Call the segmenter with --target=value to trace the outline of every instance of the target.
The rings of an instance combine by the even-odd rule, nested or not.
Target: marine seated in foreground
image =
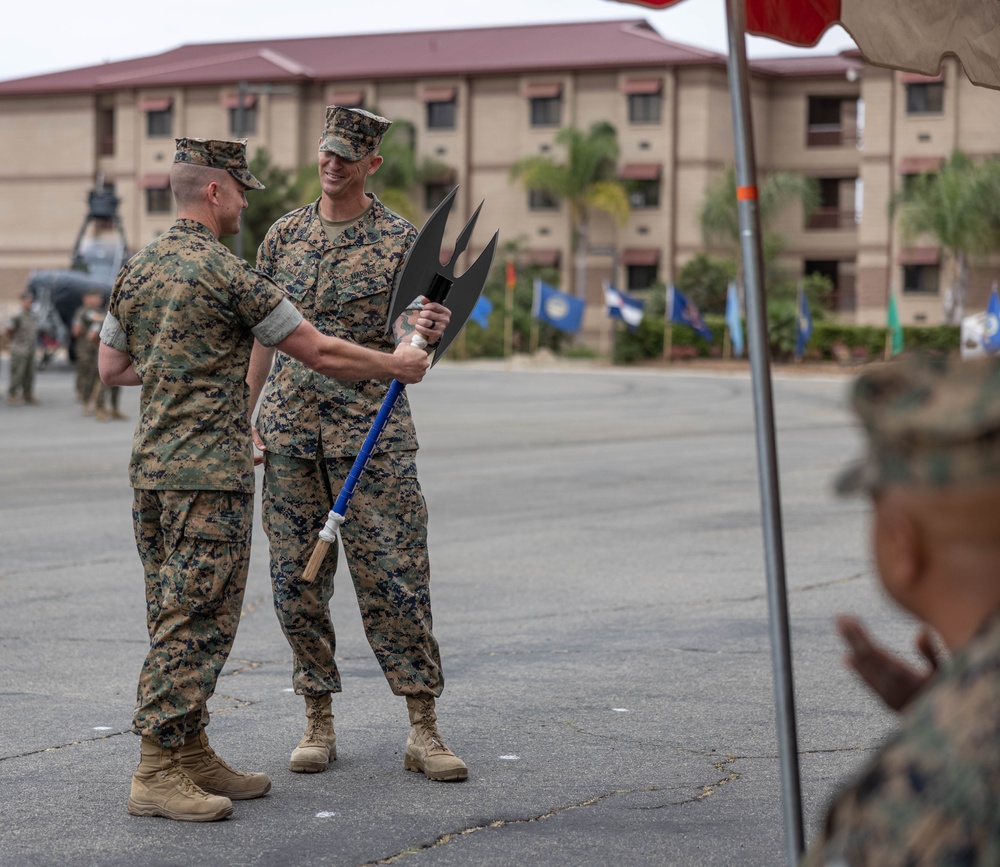
[[[951,658],[939,664],[928,632],[922,631],[917,645],[932,664],[927,673],[897,661],[872,641],[856,619],[842,616],[837,625],[850,648],[848,662],[888,704],[901,712],[900,725],[856,779],[837,795],[827,814],[825,825],[802,861],[803,865],[967,865],[1000,863],[1000,358],[969,360],[915,355],[873,367],[858,378],[852,393],[852,406],[866,429],[868,453],[863,462],[846,470],[837,482],[840,493],[864,492],[871,498],[873,551],[880,582],[893,600],[923,623],[946,646]]]

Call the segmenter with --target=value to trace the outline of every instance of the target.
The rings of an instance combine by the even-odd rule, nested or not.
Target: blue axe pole
[[[412,301],[422,295],[432,302],[444,304],[446,299],[451,299],[452,319],[435,348],[432,366],[438,361],[466,323],[480,296],[490,269],[498,241],[498,231],[471,267],[456,279],[453,269],[459,256],[466,249],[481,208],[481,204],[456,240],[454,251],[447,265],[440,265],[440,249],[447,217],[456,193],[455,187],[433,212],[408,253],[400,279],[391,299],[387,323],[387,331]],[[404,387],[399,381],[393,380],[372,425],[319,535],[318,541],[303,576],[306,582],[314,581],[330,546],[336,542],[339,528],[343,523],[357,484]],[[427,343],[421,334],[413,334],[411,345],[426,347]]]

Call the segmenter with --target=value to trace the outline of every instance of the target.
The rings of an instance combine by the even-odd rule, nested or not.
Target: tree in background
[[[271,225],[280,217],[303,204],[319,197],[320,189],[317,164],[293,171],[276,167],[266,149],[260,148],[249,162],[250,172],[265,185],[265,189],[252,191],[247,197],[248,206],[243,215],[242,228],[243,257],[250,263],[255,262],[257,249]],[[228,237],[223,240],[231,249],[235,249],[235,237]]]
[[[759,189],[758,209],[762,234],[761,243],[765,266],[773,262],[784,245],[782,237],[769,230],[769,226],[779,213],[797,201],[807,215],[818,207],[821,198],[816,180],[792,172],[776,171],[766,174]],[[705,241],[723,248],[733,262],[737,281],[742,286],[743,281],[739,218],[735,169],[731,166],[708,188],[699,216]]]
[[[605,212],[620,226],[627,222],[629,215],[628,195],[624,185],[617,179],[616,170],[619,148],[615,128],[606,122],[597,122],[585,133],[571,126],[560,129],[555,138],[556,144],[565,149],[565,159],[561,162],[549,156],[533,156],[516,162],[511,170],[511,177],[519,181],[528,192],[542,191],[567,204],[569,211],[571,245],[575,251],[575,285],[572,294],[583,298],[586,285],[586,261],[592,215],[595,210]]]
[[[962,152],[956,150],[937,172],[921,174],[905,185],[890,203],[890,216],[899,215],[901,236],[906,244],[921,235],[931,235],[955,262],[954,279],[943,293],[944,319],[947,324],[959,324],[964,314],[971,259],[996,249],[1000,240],[1000,160],[993,158],[977,164]]]
[[[729,260],[712,257],[704,253],[699,253],[686,263],[677,275],[675,285],[702,313],[725,314],[728,285],[734,279],[735,265]]]
[[[384,162],[375,174],[369,179],[368,188],[391,210],[419,226],[422,210],[418,203],[423,185],[439,178],[450,177],[452,173],[449,167],[439,161],[429,158],[418,161],[416,154],[416,128],[410,121],[400,120],[393,123],[383,137],[379,150]]]

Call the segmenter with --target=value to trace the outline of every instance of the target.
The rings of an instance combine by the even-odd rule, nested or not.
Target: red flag
[[[972,83],[1000,89],[1000,4],[993,0],[745,0],[747,32],[800,46],[813,46],[828,27],[839,23],[850,34],[867,60],[877,65],[931,75],[938,74],[942,57],[950,53],[957,56]],[[626,3],[662,10],[680,0],[617,0]]]
[[[807,46],[815,44],[826,29],[840,20],[841,0],[746,0],[746,21],[747,31],[756,35],[768,36],[793,44]],[[618,0],[624,2],[661,9],[674,4],[680,0]]]
[[[516,283],[516,277],[514,265],[512,260],[507,260],[506,265],[506,289],[512,289]]]

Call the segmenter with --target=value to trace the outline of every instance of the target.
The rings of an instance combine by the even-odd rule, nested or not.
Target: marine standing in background
[[[388,383],[376,381],[345,383],[319,379],[303,365],[279,352],[268,379],[274,353],[256,344],[250,370],[252,403],[265,383],[254,442],[264,451],[263,522],[270,544],[270,567],[276,613],[293,652],[293,687],[305,700],[306,730],[290,757],[289,768],[297,772],[323,772],[337,756],[331,696],[343,689],[335,657],[336,638],[330,612],[338,550],[332,546],[313,584],[304,583],[303,575],[336,491],[341,489],[386,394]],[[386,351],[410,338],[419,306],[404,311],[391,334],[385,333],[390,297],[417,230],[365,191],[366,180],[383,163],[377,149],[391,121],[365,111],[329,106],[318,150],[321,199],[281,218],[269,230],[258,251],[257,268],[279,282],[295,305],[319,330]],[[415,458],[418,443],[405,391],[400,397],[354,491],[351,518],[339,528],[367,637],[393,693],[405,697],[410,724],[403,766],[435,780],[460,781],[468,777],[467,765],[446,745],[437,728],[435,702],[444,686],[438,643],[432,631],[426,506],[417,477]]]
[[[322,334],[308,324],[275,284],[255,271],[218,241],[221,236],[238,232],[248,189],[264,186],[248,171],[244,142],[180,138],[170,176],[178,216],[172,227],[132,258],[118,276],[101,336],[99,364],[102,380],[109,385],[141,385],[140,412],[129,466],[136,542],[145,576],[149,649],[140,674],[132,730],[141,737],[140,760],[133,777],[126,809],[133,815],[209,822],[231,815],[233,799],[259,798],[271,789],[267,774],[238,772],[217,756],[207,739],[208,703],[235,639],[248,574],[253,508],[254,472],[246,376],[254,338],[303,359],[325,375],[418,382],[430,364],[424,351],[405,345],[392,355],[374,352]],[[440,338],[432,322],[420,331],[431,340]]]
[[[102,293],[97,290],[84,292],[81,304],[74,313],[70,329],[72,337],[76,371],[76,385],[77,401],[83,405],[83,415],[88,416],[94,414],[97,399],[101,385],[98,373],[98,350],[101,329],[105,316]]]
[[[21,294],[21,310],[12,317],[5,329],[5,336],[8,343],[10,358],[10,375],[8,391],[8,404],[16,405],[22,402],[29,405],[38,403],[34,396],[34,388],[36,368],[36,348],[38,337],[38,320],[33,310],[33,296],[29,291]]]

